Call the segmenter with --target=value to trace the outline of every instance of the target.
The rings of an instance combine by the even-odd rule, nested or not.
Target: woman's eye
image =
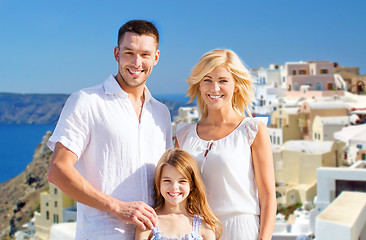
[[[203,79],[203,82],[211,82],[211,80],[209,79]]]

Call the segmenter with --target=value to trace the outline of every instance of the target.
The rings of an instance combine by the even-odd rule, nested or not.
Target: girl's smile
[[[163,167],[162,171],[160,188],[161,194],[165,200],[165,204],[176,206],[180,205],[182,202],[185,206],[187,198],[190,192],[190,185],[187,179],[183,177],[180,173],[176,168],[169,165]]]

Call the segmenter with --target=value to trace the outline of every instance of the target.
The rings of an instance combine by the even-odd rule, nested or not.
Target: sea
[[[56,125],[48,125],[34,124],[30,125],[24,124],[0,124],[0,166],[2,169],[0,176],[0,184],[7,181],[23,172],[28,164],[33,160],[33,156],[36,146],[41,143],[43,137],[47,131],[53,131]],[[187,103],[189,99],[183,94],[162,94],[160,95],[154,95],[155,98],[166,100],[175,101],[181,103]]]
[[[33,160],[33,156],[36,146],[41,143],[43,137],[47,131],[53,131],[56,125],[50,125],[34,124],[30,125],[22,124],[0,124],[0,166],[2,169],[0,176],[0,184],[7,181],[23,172],[28,164]],[[174,101],[181,103],[188,103],[189,98],[185,97],[185,94],[163,94],[155,96],[157,99]]]
[[[43,137],[47,131],[53,131],[56,125],[46,125],[36,124],[32,125],[20,124],[0,124],[0,161],[2,170],[0,176],[0,184],[18,175],[23,172],[28,164],[33,160],[33,156],[36,146],[41,143]]]

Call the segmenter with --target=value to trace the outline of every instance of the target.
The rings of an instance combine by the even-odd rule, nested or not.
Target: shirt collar
[[[126,92],[122,89],[113,75],[110,75],[103,83],[104,91],[105,89],[105,94],[110,95],[118,94],[118,93],[122,94],[123,97],[128,97],[128,93]],[[152,99],[152,96],[150,92],[146,86],[145,87],[144,91],[145,99],[145,103],[146,103]]]

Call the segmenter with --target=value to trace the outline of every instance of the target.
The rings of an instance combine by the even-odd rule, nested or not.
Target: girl
[[[185,151],[178,149],[170,149],[165,152],[158,163],[155,172],[154,184],[156,204],[156,212],[158,216],[158,226],[151,230],[143,231],[136,227],[135,240],[145,240],[149,239],[154,240],[213,240],[220,236],[221,230],[221,225],[210,209],[207,202],[203,183],[195,160]]]
[[[187,94],[192,102],[197,97],[197,104],[200,115],[199,123],[193,124],[182,123],[178,125],[177,136],[177,146],[190,153],[196,160],[200,168],[203,180],[207,190],[209,204],[223,226],[222,239],[226,240],[247,239],[251,240],[258,239],[271,239],[275,221],[276,209],[275,183],[271,144],[266,126],[259,118],[245,117],[244,108],[251,117],[249,108],[254,98],[252,77],[239,58],[233,51],[218,49],[205,54],[194,68],[190,76],[187,80],[189,87]]]

